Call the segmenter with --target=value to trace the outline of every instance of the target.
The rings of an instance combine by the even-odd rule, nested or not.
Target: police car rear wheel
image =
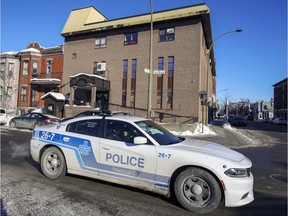
[[[11,121],[10,124],[11,127],[16,127],[16,122],[15,121]]]
[[[51,179],[56,179],[66,174],[66,164],[65,159],[62,153],[58,148],[54,147],[49,147],[51,148],[46,149],[43,154],[41,158],[41,168],[44,175]]]
[[[217,181],[210,173],[202,169],[198,168],[189,168],[180,173],[176,179],[174,188],[176,197],[180,204],[185,208],[190,211],[197,213],[207,213],[217,208],[217,207],[221,201],[221,197],[222,195],[221,190]]]

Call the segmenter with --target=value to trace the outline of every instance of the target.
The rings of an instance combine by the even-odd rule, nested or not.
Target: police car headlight
[[[243,177],[249,177],[250,175],[250,169],[244,169],[236,168],[232,168],[230,169],[229,169],[226,171],[225,172],[226,175],[230,177],[242,178]]]

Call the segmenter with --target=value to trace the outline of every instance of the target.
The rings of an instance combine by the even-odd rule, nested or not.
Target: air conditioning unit
[[[100,62],[102,63],[97,63],[97,71],[106,71],[106,63]]]

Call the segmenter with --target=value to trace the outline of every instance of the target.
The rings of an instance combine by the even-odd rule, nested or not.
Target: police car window
[[[81,120],[83,121],[79,121],[68,124],[66,131],[74,133],[82,134],[86,135],[97,136],[98,134],[99,127],[100,123],[100,120]]]
[[[185,140],[184,138],[177,137],[167,130],[159,125],[151,121],[147,120],[147,121],[134,122],[141,128],[155,140],[161,145],[170,145],[174,144],[179,143]]]
[[[143,136],[143,134],[136,128],[132,125],[126,122],[110,120],[107,120],[105,138],[115,140],[124,142],[133,143],[134,142],[134,138],[138,136]]]
[[[37,114],[33,113],[32,113],[30,117],[31,118],[37,118]]]
[[[31,114],[29,113],[25,114],[21,117],[29,118],[27,117],[30,117]]]

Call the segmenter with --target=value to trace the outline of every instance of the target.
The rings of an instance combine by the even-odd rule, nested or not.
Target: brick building
[[[65,52],[64,59],[64,66],[63,83],[71,83],[63,87],[63,93],[70,96],[70,106],[65,106],[65,116],[73,115],[81,110],[72,105],[88,105],[94,108],[108,108],[112,110],[118,109],[125,110],[134,115],[146,117],[147,109],[148,81],[148,74],[144,72],[149,66],[150,29],[151,15],[146,14],[109,20],[92,6],[84,8],[76,9],[71,12],[61,33],[65,39],[64,48]],[[160,113],[164,114],[164,121],[176,120],[178,122],[201,121],[201,102],[199,96],[200,90],[208,90],[209,111],[214,112],[211,108],[215,103],[216,76],[213,47],[208,57],[207,48],[212,44],[212,39],[209,8],[205,4],[201,4],[153,13],[153,71],[164,71],[164,74],[153,74],[152,91],[152,108],[157,118]]]
[[[0,72],[0,107],[5,109],[10,112],[16,112],[18,93],[19,70],[19,57],[18,52],[10,51],[8,51],[0,54],[0,61],[1,65]]]
[[[283,118],[287,119],[287,78],[284,79],[278,82],[273,85],[274,89],[274,117],[279,118]]]
[[[19,70],[19,81],[18,100],[17,104],[18,114],[22,114],[26,112],[30,109],[39,108],[44,108],[44,101],[40,99],[43,95],[49,92],[61,92],[60,86],[62,82],[63,70],[63,47],[62,45],[55,47],[47,48],[43,48],[38,42],[33,42],[28,45],[27,48],[19,52],[20,69]]]

